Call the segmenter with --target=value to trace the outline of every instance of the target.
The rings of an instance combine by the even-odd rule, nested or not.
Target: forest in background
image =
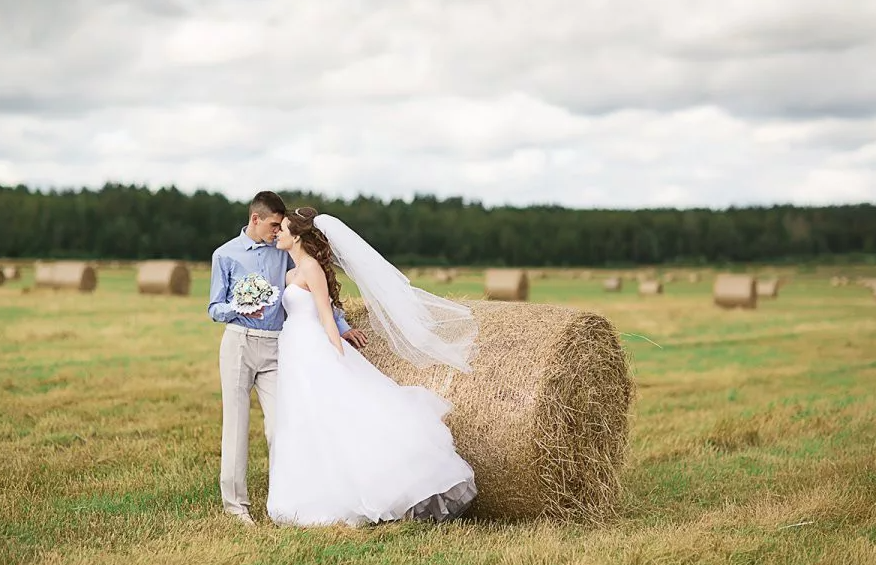
[[[557,206],[490,207],[460,198],[441,199],[419,195],[409,202],[362,196],[352,200],[329,199],[313,192],[279,191],[289,207],[308,205],[341,218],[391,261],[400,266],[434,265],[483,266],[600,266],[615,267],[648,264],[700,265],[730,263],[873,262],[876,257],[876,204],[821,207],[778,206],[712,209],[570,209]],[[141,259],[166,258],[208,261],[214,249],[238,233],[247,220],[247,202],[232,201],[221,194],[199,190],[189,195],[172,186],[153,190],[142,186],[107,184],[98,190],[82,189],[38,191],[25,186],[0,186],[0,257],[21,258]]]

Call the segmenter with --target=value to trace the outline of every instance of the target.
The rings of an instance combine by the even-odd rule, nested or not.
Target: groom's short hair
[[[257,213],[261,219],[269,215],[277,214],[286,215],[286,207],[284,202],[279,195],[271,191],[261,191],[255,195],[249,206],[249,214]]]

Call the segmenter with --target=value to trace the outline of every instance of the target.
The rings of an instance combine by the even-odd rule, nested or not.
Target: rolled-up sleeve
[[[208,313],[214,321],[228,323],[235,319],[238,315],[226,300],[228,293],[228,283],[229,277],[224,267],[221,256],[216,251],[212,258],[210,293],[210,301],[208,307]]]
[[[335,320],[339,331],[340,335],[342,335],[349,331],[351,327],[345,318],[345,312],[342,310],[337,308],[333,308]]]

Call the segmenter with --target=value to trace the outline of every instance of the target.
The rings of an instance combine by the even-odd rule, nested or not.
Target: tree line
[[[768,206],[725,209],[643,209],[639,210],[569,209],[557,206],[489,207],[465,199],[418,196],[409,202],[361,196],[352,200],[330,199],[312,192],[280,191],[288,207],[310,205],[342,219],[397,265],[554,266],[620,266],[642,264],[715,264],[736,262],[871,261],[876,257],[876,206],[871,204],[822,207]],[[221,194],[199,190],[189,195],[172,186],[153,190],[143,186],[108,184],[99,189],[37,191],[26,186],[0,186],[0,256],[18,258],[144,259],[167,258],[207,261],[215,248],[237,234],[246,221],[248,203],[232,201]]]

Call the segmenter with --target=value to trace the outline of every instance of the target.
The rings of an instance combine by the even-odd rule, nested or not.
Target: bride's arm
[[[343,354],[343,349],[340,335],[332,307],[325,274],[320,265],[315,261],[306,261],[303,270],[306,284],[312,293],[316,303],[320,320],[330,340],[342,356]]]

